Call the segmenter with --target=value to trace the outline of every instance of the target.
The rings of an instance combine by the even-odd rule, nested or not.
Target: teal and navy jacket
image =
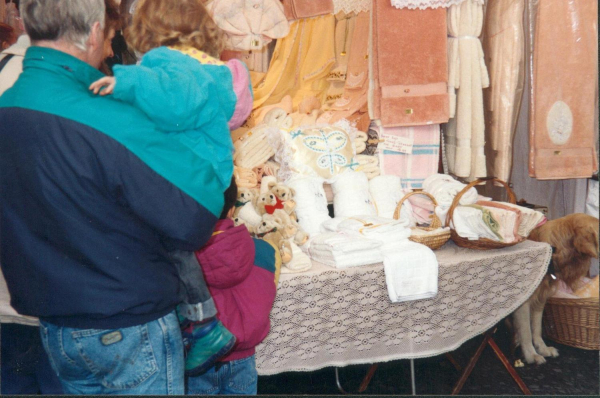
[[[156,125],[159,129],[179,140],[204,162],[212,165],[223,193],[229,187],[233,173],[233,145],[228,124],[236,109],[237,98],[232,73],[228,65],[198,50],[187,48],[178,49],[163,47],[158,47],[144,54],[139,65],[122,66],[118,65],[114,67],[116,82],[113,96],[142,110]],[[214,204],[222,207],[223,195],[219,195],[218,200]],[[246,88],[247,97],[252,101],[251,89]]]
[[[26,53],[23,72],[13,87],[0,96],[0,262],[11,296],[11,304],[20,314],[35,316],[54,324],[80,328],[117,328],[141,324],[158,318],[172,311],[180,300],[180,285],[175,266],[170,263],[168,252],[173,249],[192,251],[201,248],[210,237],[222,207],[223,195],[212,165],[205,159],[196,155],[179,139],[162,131],[139,109],[113,98],[94,95],[87,87],[103,75],[89,65],[67,54],[49,48],[31,47]]]

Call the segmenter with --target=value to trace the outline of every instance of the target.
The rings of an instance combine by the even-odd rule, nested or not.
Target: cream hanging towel
[[[489,78],[483,56],[483,51],[479,37],[481,33],[483,21],[483,5],[478,0],[465,0],[462,4],[450,6],[447,13],[448,39],[448,54],[449,76],[448,80],[450,108],[450,118],[446,131],[446,150],[450,173],[471,180],[487,176],[484,148],[485,142],[485,129],[483,109],[483,96],[482,89],[489,86]]]

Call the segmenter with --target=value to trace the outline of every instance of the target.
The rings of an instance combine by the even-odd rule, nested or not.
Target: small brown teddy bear
[[[271,191],[255,196],[253,203],[255,208],[259,215],[269,214],[273,214],[277,209],[283,209],[283,205]]]
[[[238,217],[239,213],[244,205],[249,202],[250,202],[254,199],[256,195],[256,191],[248,188],[240,187],[239,186],[238,191],[237,200],[235,204],[235,209],[232,217]]]
[[[256,237],[272,243],[279,248],[283,264],[289,263],[292,259],[292,250],[290,242],[286,240],[280,229],[280,225],[272,219],[268,218],[264,218],[262,223],[259,224],[254,230]]]
[[[296,206],[296,202],[294,201],[295,191],[294,189],[282,184],[274,182],[269,182],[268,187],[269,191],[275,194],[275,195],[283,204],[283,210],[292,217],[294,221],[297,221],[297,217],[295,211]]]

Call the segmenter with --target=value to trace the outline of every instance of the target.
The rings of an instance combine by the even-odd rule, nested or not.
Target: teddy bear
[[[256,237],[272,243],[279,248],[283,265],[289,263],[292,259],[292,248],[290,243],[284,236],[281,230],[281,226],[272,218],[266,217],[253,231]]]
[[[279,224],[285,238],[290,239],[294,239],[295,244],[302,246],[308,240],[308,236],[300,227],[296,219],[287,212],[284,204],[271,189],[255,197],[254,201],[255,209],[259,215],[263,217],[267,215],[273,216],[272,220]],[[280,184],[280,194],[284,197],[291,194],[292,190]],[[292,200],[284,203],[290,202],[292,213],[295,208],[295,202]],[[282,191],[286,189],[285,193]]]
[[[283,210],[288,214],[297,222],[297,217],[295,213],[296,203],[294,200],[295,193],[294,189],[287,186],[279,183],[275,181],[268,182],[268,190],[274,194],[280,203],[281,202],[283,205]]]
[[[252,189],[240,187],[238,189],[237,199],[235,204],[235,208],[234,212],[233,217],[238,217],[240,212],[244,205],[252,201],[256,195],[256,191]]]
[[[269,214],[273,214],[275,210],[284,208],[283,203],[276,197],[274,193],[268,191],[258,195],[254,197],[253,202],[255,209],[259,215]]]

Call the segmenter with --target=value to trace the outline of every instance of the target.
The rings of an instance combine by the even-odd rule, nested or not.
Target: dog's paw
[[[556,348],[552,347],[548,347],[544,345],[543,347],[536,347],[536,350],[538,354],[544,357],[558,357],[559,355],[558,351]]]
[[[559,353],[557,349],[553,347],[547,347],[551,357],[555,358],[559,356]]]
[[[536,363],[534,364],[540,365],[546,363],[546,361],[544,357],[538,354],[535,354],[531,355],[525,355],[524,359],[527,364],[531,364]]]

